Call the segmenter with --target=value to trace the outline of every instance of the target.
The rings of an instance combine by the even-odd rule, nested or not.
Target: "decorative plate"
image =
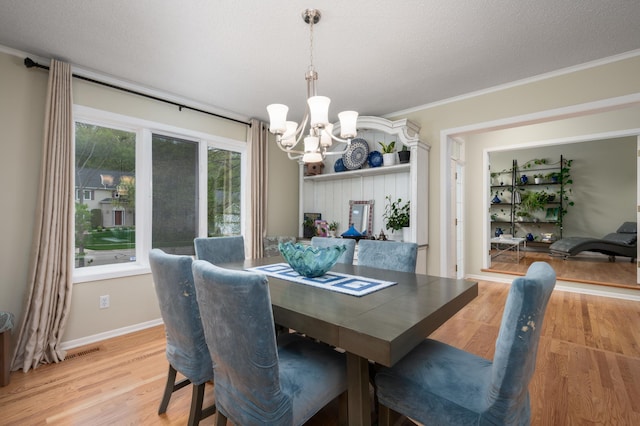
[[[337,172],[343,172],[347,170],[343,162],[343,158],[339,158],[335,161],[334,166],[334,171]]]
[[[349,148],[345,153],[342,158],[345,166],[348,170],[352,170],[359,169],[367,161],[369,152],[369,146],[366,140],[360,138],[356,138],[351,141],[351,144]]]
[[[371,151],[368,157],[368,163],[370,167],[380,167],[383,163],[383,158],[382,154],[378,151]]]

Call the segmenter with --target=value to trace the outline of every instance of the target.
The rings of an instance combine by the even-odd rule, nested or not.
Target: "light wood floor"
[[[640,425],[640,303],[623,300],[555,291],[551,297],[543,326],[535,374],[530,385],[532,425]],[[160,326],[71,351],[66,360],[60,364],[46,365],[28,373],[12,372],[10,385],[0,389],[0,425],[185,425],[188,417],[190,390],[184,389],[175,393],[165,416],[156,414],[166,375],[167,364],[164,352],[164,335]],[[508,289],[508,284],[480,282],[478,297],[431,336],[491,360]],[[336,425],[335,406],[329,406],[308,423],[314,426]],[[201,425],[213,425],[215,420],[211,417],[203,421]],[[210,401],[213,397],[209,387],[206,398]],[[411,424],[402,418],[397,424]]]
[[[637,284],[637,262],[630,262],[630,258],[617,257],[615,262],[609,262],[607,256],[591,255],[578,255],[565,260],[559,257],[553,257],[545,252],[528,252],[519,262],[515,262],[515,255],[510,252],[498,256],[492,259],[491,267],[485,271],[524,275],[532,262],[537,261],[546,261],[555,269],[558,278],[567,281],[581,282],[600,285],[640,289],[640,285]]]

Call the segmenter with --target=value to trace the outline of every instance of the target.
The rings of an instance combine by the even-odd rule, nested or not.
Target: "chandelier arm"
[[[302,121],[300,125],[296,130],[296,143],[292,146],[296,146],[302,139],[310,116],[308,108],[308,106]]]
[[[287,154],[289,159],[292,160],[300,160],[298,159],[302,158],[303,154],[301,154],[293,156],[292,155],[289,151]]]
[[[336,141],[340,143],[342,143],[350,145],[351,143],[352,138],[343,139],[336,136],[337,135],[330,134],[331,138]]]
[[[286,147],[282,145],[280,141],[278,141],[277,139],[276,144],[281,151],[288,153],[305,154],[303,153],[305,152],[296,150],[292,149],[297,145],[297,143],[294,145],[290,147]]]

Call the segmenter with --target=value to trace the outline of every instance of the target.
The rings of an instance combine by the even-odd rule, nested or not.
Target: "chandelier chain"
[[[314,24],[314,19],[312,18],[309,23],[310,27],[310,70],[314,70],[313,61],[313,38],[314,32],[313,34]]]

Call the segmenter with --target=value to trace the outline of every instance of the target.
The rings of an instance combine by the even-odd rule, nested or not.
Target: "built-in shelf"
[[[351,178],[399,173],[404,173],[410,171],[410,163],[401,164],[390,166],[373,167],[369,168],[333,173],[322,174],[304,177],[304,181],[326,181]]]
[[[350,207],[352,202],[366,202],[372,204],[369,213],[367,231],[371,230],[371,234],[378,235],[383,229],[387,236],[392,237],[386,228],[384,213],[389,201],[401,199],[403,203],[410,202],[410,236],[405,240],[418,243],[418,257],[416,271],[425,274],[427,273],[429,158],[429,146],[419,139],[419,127],[406,119],[391,121],[381,117],[359,116],[357,124],[358,137],[366,141],[370,152],[378,148],[381,143],[387,145],[394,140],[396,150],[406,149],[410,151],[409,163],[397,164],[391,166],[369,167],[364,164],[362,169],[335,172],[334,167],[339,155],[327,156],[324,163],[323,173],[310,176],[304,176],[306,169],[301,163],[299,170],[299,215],[300,221],[299,236],[305,235],[303,225],[305,214],[312,213],[322,214],[322,220],[338,222],[338,235],[347,231],[351,225]],[[334,132],[339,134],[339,123],[334,123]]]

